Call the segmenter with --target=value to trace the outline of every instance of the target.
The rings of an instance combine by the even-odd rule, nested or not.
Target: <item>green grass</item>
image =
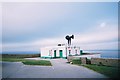
[[[100,73],[105,75],[111,78],[119,78],[118,72],[119,74],[120,70],[118,67],[112,67],[104,66],[92,65],[88,64],[90,65],[83,65],[86,67]]]
[[[2,61],[15,62],[21,62],[25,60],[24,58],[2,58]]]
[[[75,64],[80,65],[78,64],[82,64],[81,63],[80,59],[72,59],[72,63]]]
[[[80,59],[74,59],[73,58],[72,63],[79,66],[83,66],[95,71],[105,75],[111,78],[119,78],[119,75],[118,74],[120,73],[120,69],[117,67],[104,66],[100,65],[102,66],[97,65],[87,64],[85,65],[81,64],[81,63]]]
[[[13,62],[21,62],[26,65],[38,65],[47,66],[51,66],[51,62],[46,60],[27,60],[23,58],[2,58],[2,61]]]
[[[51,65],[50,61],[44,60],[26,60],[22,62],[23,64],[30,65],[42,65],[47,66],[51,66]]]

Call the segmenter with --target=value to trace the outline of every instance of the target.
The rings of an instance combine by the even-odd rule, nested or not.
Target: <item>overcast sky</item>
[[[2,6],[2,26],[3,24],[2,31],[2,35],[3,51],[39,51],[40,47],[56,45],[59,43],[67,43],[66,39],[65,41],[65,36],[67,35],[71,35],[71,34],[75,35],[75,39],[73,40],[72,41],[72,45],[76,45],[82,47],[80,48],[84,50],[107,49],[117,49],[118,47],[118,3],[116,2],[100,2],[102,3],[96,2],[68,2],[58,2],[60,3],[52,2],[48,2],[32,3],[34,2],[28,3],[24,3],[26,2],[20,3],[15,3],[10,2],[12,3],[3,3]]]

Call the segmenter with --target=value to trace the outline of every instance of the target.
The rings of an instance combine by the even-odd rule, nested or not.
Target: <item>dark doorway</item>
[[[64,51],[60,50],[59,51],[60,58],[64,57],[63,56],[63,52]]]
[[[54,50],[54,56],[56,59],[56,50]]]

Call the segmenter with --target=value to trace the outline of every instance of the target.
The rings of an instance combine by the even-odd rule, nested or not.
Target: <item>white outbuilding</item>
[[[64,44],[58,44],[57,46],[53,46],[45,47],[41,48],[40,52],[41,50],[41,57],[44,58],[67,58],[67,56],[72,55],[80,55],[80,47],[76,46],[67,46]]]

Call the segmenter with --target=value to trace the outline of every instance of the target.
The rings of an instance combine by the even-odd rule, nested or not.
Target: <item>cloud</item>
[[[4,36],[9,36],[10,34],[11,38],[13,36],[17,36],[27,34],[38,32],[42,31],[53,26],[50,25],[54,23],[59,19],[59,20],[64,17],[69,13],[70,13],[70,11],[66,6],[65,8],[63,4],[63,6],[58,3],[50,3],[52,4],[46,3],[21,3],[23,4],[19,3],[3,3],[3,30]]]
[[[118,38],[118,30],[117,25],[114,24],[114,25],[109,24],[105,23],[104,24],[106,24],[103,29],[102,27],[101,29],[101,25],[102,24],[103,24],[103,23],[101,23],[100,25],[95,26],[97,27],[90,28],[93,30],[88,32],[87,32],[83,34],[78,34],[80,33],[73,34],[75,35],[75,39],[73,40],[72,41],[73,44],[80,46],[81,45],[85,45],[83,44],[87,45],[94,44],[100,44],[98,45],[102,44],[103,46],[103,43],[110,44],[108,43],[112,44],[110,43],[114,44],[111,42],[117,42]],[[64,37],[59,37],[55,38],[47,39],[41,41],[40,39],[40,41],[36,41],[36,44],[44,45],[48,46],[46,45],[50,45],[54,44],[54,45],[58,43],[67,43],[67,39],[66,41]]]
[[[96,0],[9,0],[9,2],[118,2],[120,0],[98,0],[100,1]],[[8,0],[0,0],[3,2],[8,2]]]
[[[0,54],[2,51],[2,17],[1,19],[2,15],[2,4],[0,2]]]
[[[106,25],[106,23],[104,22],[100,24],[100,27],[105,27]]]
[[[111,25],[110,23],[110,25],[106,23],[104,23],[105,24],[107,25],[103,25],[105,26],[101,28],[101,25],[102,23],[103,24],[102,22],[100,25],[97,26],[93,28],[91,28],[91,30],[83,34],[76,34],[76,41],[73,42],[76,43],[78,42],[82,44],[88,43],[86,44],[91,43],[93,43],[98,42],[96,43],[103,42],[112,41],[116,40],[117,42],[118,36],[118,29],[117,25],[113,24],[115,25]]]
[[[98,8],[92,8],[96,6],[97,5],[93,6],[95,4],[93,3],[83,3],[85,4],[79,3],[3,3],[3,7],[2,5],[3,11],[3,41],[4,43],[25,42],[32,41],[42,38],[40,39],[47,37],[55,37],[59,35],[63,35],[69,33],[71,33],[80,32],[80,33],[91,30],[92,25],[96,22],[96,19],[95,14],[97,14],[100,12],[104,13],[105,15],[100,15],[97,19],[98,21],[101,17],[106,17],[106,9],[101,8],[99,12],[98,13]],[[103,6],[108,7],[112,4],[101,4],[98,6]],[[101,22],[103,23],[99,23],[103,26],[105,26],[106,22],[104,21]],[[107,9],[109,13],[109,11],[114,11],[112,10],[114,9],[110,10]],[[93,15],[93,11],[91,10],[94,10],[94,14]],[[92,21],[91,19],[92,17]],[[81,27],[82,26],[84,27]]]
[[[86,50],[118,50],[118,42],[116,41],[112,41],[114,42],[108,42],[96,43],[88,44],[84,44],[80,45],[81,49]]]
[[[2,4],[0,2],[0,39],[2,39]],[[0,40],[0,44],[1,42],[3,40]]]
[[[4,51],[27,50],[38,50],[38,52],[41,47],[47,46],[51,46],[56,45],[59,43],[67,43],[67,40],[65,40],[65,36],[69,33],[69,35],[74,34],[76,38],[71,42],[75,45],[80,46],[84,49],[95,49],[99,48],[103,49],[110,48],[110,49],[115,48],[117,42],[118,36],[118,28],[116,15],[110,12],[117,10],[116,9],[108,10],[107,8],[111,5],[111,4],[106,5],[105,3],[104,6],[108,7],[104,9],[99,7],[99,9],[93,8],[92,4],[87,5],[87,6],[83,4],[78,6],[78,3],[74,4],[70,3],[68,5],[65,3],[61,4],[61,3],[22,3],[3,3],[3,43],[3,49]],[[97,17],[94,14],[100,15],[99,11],[100,12],[102,13],[99,17],[95,18]],[[109,14],[111,15],[106,14],[106,10],[112,14]],[[98,5],[102,7],[102,4]],[[95,10],[93,15],[93,10]],[[115,18],[111,18],[111,16],[113,17]],[[108,20],[106,20],[107,17]],[[105,17],[103,18],[100,17]]]
[[[105,27],[101,29],[101,25],[97,25],[96,27],[93,27],[91,33],[90,31],[83,34],[78,34],[80,33],[73,34],[75,35],[75,39],[72,40],[72,44],[78,46],[79,46],[83,49],[89,49],[87,50],[94,49],[118,49],[118,45],[117,47],[118,41],[117,42],[118,37],[118,33],[117,26],[115,25],[110,25],[106,23],[104,24],[106,24]],[[32,50],[36,51],[35,50],[39,51],[40,48],[46,46],[55,46],[59,43],[62,43],[67,44],[67,40],[65,38],[66,35],[62,36],[60,36],[53,38],[49,38],[39,39],[31,42],[25,43],[18,43],[4,44],[3,48],[5,49],[5,48],[9,50],[10,50],[10,49],[14,51],[16,47],[18,50]]]

